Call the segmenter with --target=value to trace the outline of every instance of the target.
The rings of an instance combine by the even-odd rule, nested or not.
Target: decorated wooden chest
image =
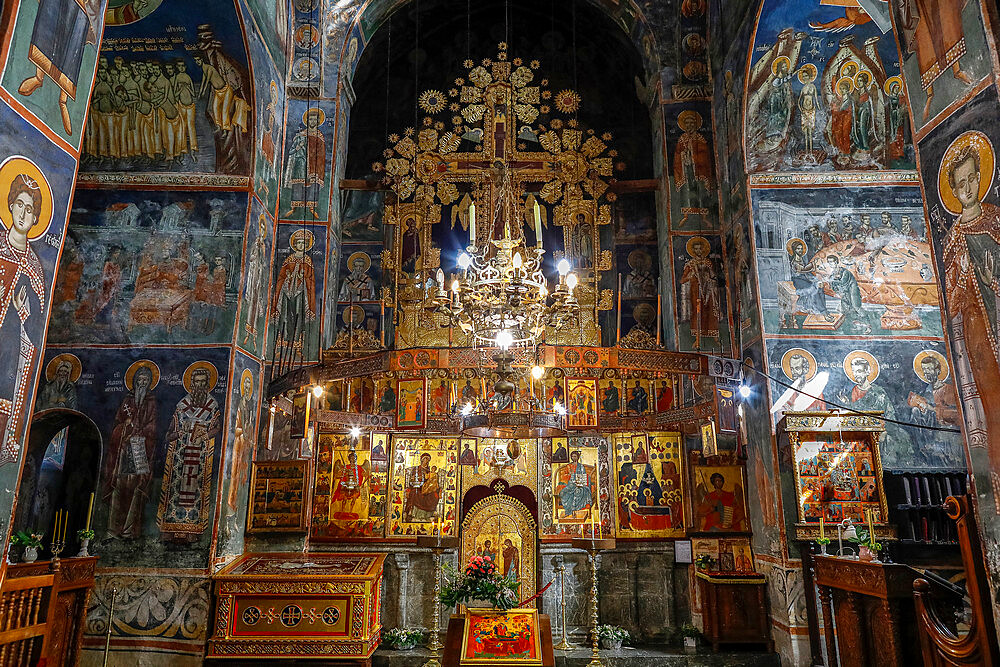
[[[243,555],[213,576],[216,600],[214,630],[208,645],[208,657],[257,658],[319,657],[367,662],[379,644],[381,631],[379,600],[385,554],[364,553],[251,553]]]

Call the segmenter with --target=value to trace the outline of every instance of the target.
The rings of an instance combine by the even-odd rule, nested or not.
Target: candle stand
[[[591,581],[590,602],[591,610],[592,658],[586,667],[602,667],[598,646],[599,641],[598,632],[599,617],[598,612],[598,552],[608,550],[613,550],[616,545],[615,539],[611,538],[572,538],[571,545],[576,548],[588,551],[591,570]]]
[[[434,612],[427,649],[432,653],[431,659],[426,662],[423,667],[441,667],[439,653],[443,647],[440,638],[439,628],[440,624],[440,615],[441,569],[443,564],[442,555],[447,552],[456,550],[460,543],[459,538],[439,535],[417,535],[417,547],[430,549],[434,553],[436,569],[434,592]]]

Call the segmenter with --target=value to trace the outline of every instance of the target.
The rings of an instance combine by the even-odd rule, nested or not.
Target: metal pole
[[[567,650],[573,647],[567,641],[566,617],[565,602],[565,571],[566,569],[564,559],[560,557],[560,563],[556,570],[559,574],[560,578],[560,593],[561,639],[560,643],[553,648],[557,650]]]
[[[598,636],[598,624],[599,620],[598,611],[598,574],[597,553],[596,546],[590,550],[591,574],[591,620],[592,642],[592,658],[586,667],[603,667],[598,648],[599,637]]]
[[[113,617],[115,607],[117,592],[117,588],[113,586],[112,591],[111,605],[109,610],[108,625],[106,636],[106,641],[104,653],[103,667],[107,667],[110,647],[112,629]]]

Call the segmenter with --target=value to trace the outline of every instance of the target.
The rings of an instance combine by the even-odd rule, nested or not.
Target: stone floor
[[[712,653],[710,648],[701,648],[697,655],[688,655],[670,647],[642,648],[625,647],[617,651],[599,651],[605,667],[753,667],[777,667],[781,664],[777,654],[760,652],[726,652]],[[409,651],[378,650],[373,657],[373,667],[421,667],[431,656],[423,647]],[[584,667],[591,661],[591,650],[580,648],[567,651],[555,651],[556,667]]]

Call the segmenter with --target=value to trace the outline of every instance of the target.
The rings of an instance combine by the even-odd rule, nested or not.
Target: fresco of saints
[[[39,0],[28,56],[29,61],[37,68],[35,74],[22,82],[17,90],[20,95],[29,96],[41,87],[47,77],[60,89],[59,106],[63,126],[67,134],[72,135],[73,129],[67,103],[70,98],[75,99],[86,44],[97,45],[100,32],[101,3],[96,0]]]
[[[8,184],[5,214],[0,215],[7,232],[0,231],[0,290],[2,309],[0,328],[9,330],[7,349],[0,353],[3,384],[0,388],[0,427],[3,431],[3,441],[0,453],[0,466],[17,461],[21,446],[19,432],[24,408],[30,391],[30,378],[36,347],[25,326],[34,309],[28,295],[29,288],[39,301],[35,320],[44,316],[46,287],[42,265],[30,242],[43,234],[48,228],[52,213],[52,194],[47,181],[35,165],[25,158],[13,157],[6,160],[0,167],[0,186]],[[12,314],[16,313],[18,322],[14,324]],[[19,344],[9,344],[17,339]],[[12,388],[6,384],[12,380]]]
[[[313,247],[314,237],[310,230],[299,229],[290,234],[289,245],[292,250],[280,268],[274,291],[274,303],[272,311],[277,323],[277,340],[279,346],[290,346],[304,342],[306,324],[316,319],[315,273],[312,258],[306,253]]]
[[[239,507],[239,494],[247,480],[250,461],[255,446],[256,432],[254,421],[255,404],[254,397],[254,378],[250,369],[243,369],[238,390],[238,402],[236,408],[231,460],[231,468],[227,501],[230,513],[235,516]]]
[[[214,125],[216,172],[226,174],[249,174],[250,156],[248,147],[244,146],[250,120],[251,110],[249,104],[251,86],[248,72],[244,66],[223,52],[211,26],[206,24],[198,27],[197,46],[201,55],[194,57],[195,62],[204,70],[200,95],[209,93],[208,114]]]
[[[920,425],[932,427],[945,426],[956,426],[958,422],[957,394],[954,385],[947,380],[949,374],[947,361],[943,355],[933,350],[924,350],[917,354],[913,362],[914,371],[925,384],[924,389],[919,392],[911,392],[907,401],[911,409],[910,422]],[[938,442],[938,436],[933,430],[919,429],[914,434],[922,453],[933,452]]]
[[[716,271],[710,256],[710,244],[704,237],[696,236],[688,241],[686,247],[690,259],[685,262],[680,282],[681,288],[681,321],[688,324],[693,341],[692,345],[695,350],[701,349],[703,338],[719,340],[719,320],[721,312]]]
[[[58,408],[77,410],[77,393],[76,382],[79,378],[82,371],[81,363],[78,357],[69,353],[64,353],[56,356],[47,364],[45,373],[47,382],[38,393],[35,404],[35,411]]]
[[[843,156],[851,156],[851,130],[853,123],[853,99],[854,83],[851,78],[846,76],[836,80],[834,85],[835,93],[829,129],[830,137],[830,143],[837,148],[838,152]]]
[[[916,54],[920,75],[921,87],[927,96],[923,112],[923,121],[929,119],[931,102],[934,96],[934,82],[950,69],[954,78],[970,85],[974,82],[961,68],[961,58],[967,53],[962,19],[964,3],[950,2],[941,2],[934,0],[893,0],[897,14],[902,43],[907,52]]]
[[[331,503],[331,518],[335,520],[354,520],[366,518],[370,493],[371,471],[371,464],[367,461],[362,464],[358,464],[358,456],[356,451],[348,451],[346,463],[338,459],[335,464],[333,473],[334,487]]]
[[[642,298],[655,296],[656,290],[652,270],[652,259],[646,251],[637,248],[629,253],[627,260],[631,270],[624,280],[622,292],[625,298]]]
[[[245,306],[245,321],[243,327],[243,343],[251,342],[255,346],[257,337],[260,318],[264,315],[267,285],[265,280],[266,260],[266,231],[267,216],[262,213],[259,218],[257,236],[249,250],[247,261],[247,274],[243,302]]]
[[[129,393],[122,401],[117,411],[109,444],[103,460],[102,483],[102,496],[108,507],[109,514],[105,541],[117,538],[141,538],[145,507],[151,493],[153,466],[158,454],[157,414],[158,410],[154,391],[160,376],[159,368],[154,362],[144,359],[133,363],[126,371],[124,381]]]
[[[302,116],[302,125],[292,139],[286,160],[284,179],[288,187],[301,194],[298,198],[293,196],[289,209],[284,216],[291,216],[297,208],[306,208],[317,220],[320,216],[316,209],[318,203],[319,191],[324,185],[326,177],[326,140],[320,128],[325,121],[325,113],[320,108],[308,108]]]
[[[405,495],[403,513],[403,520],[408,523],[419,522],[426,523],[431,521],[438,515],[438,506],[442,493],[442,484],[441,473],[437,467],[431,467],[431,455],[427,453],[421,453],[418,466],[406,467],[405,476]]]
[[[564,513],[564,518],[568,518],[585,509],[589,509],[593,503],[594,495],[594,467],[585,465],[581,460],[581,453],[573,450],[570,454],[570,463],[559,467],[555,494]]]
[[[854,384],[849,393],[845,391],[839,392],[837,396],[842,405],[847,405],[856,410],[867,411],[881,411],[887,420],[894,420],[896,416],[895,408],[886,389],[874,383],[880,372],[879,363],[872,354],[862,350],[856,350],[849,353],[844,360],[844,370],[848,377]],[[881,441],[883,455],[887,466],[892,466],[897,461],[902,461],[913,454],[909,435],[897,424],[887,421],[885,425],[886,429]]]
[[[261,116],[261,127],[259,131],[260,140],[259,145],[259,158],[261,165],[261,177],[257,184],[265,193],[269,193],[269,184],[275,176],[275,164],[277,157],[275,138],[275,132],[278,127],[277,116],[279,104],[278,97],[278,87],[276,82],[271,80],[269,90],[269,101],[266,105]]]
[[[703,124],[702,116],[698,112],[691,110],[684,110],[678,116],[677,123],[682,132],[675,149],[673,164],[674,187],[681,195],[681,210],[703,208],[703,196],[712,187],[713,162],[707,140],[699,131]],[[687,218],[687,212],[682,222]]]
[[[825,410],[825,402],[823,398],[823,392],[829,380],[829,371],[818,372],[818,366],[815,358],[809,351],[799,348],[792,348],[784,353],[781,360],[781,368],[791,384],[774,403],[771,412],[776,423],[782,419],[784,411]]]
[[[1000,275],[995,262],[1000,255],[1000,207],[982,200],[990,190],[995,166],[995,152],[988,138],[979,131],[968,131],[956,138],[946,151],[939,169],[939,196],[946,209],[956,216],[944,240],[943,261],[946,301],[955,331],[963,334],[953,336],[958,381],[961,387],[970,442],[986,442],[993,471],[1000,470],[1000,447],[996,443],[1000,428],[1000,410],[984,409],[982,398],[1000,392],[1000,369],[998,365],[997,318],[1000,301]],[[992,472],[993,488],[1000,486],[1000,474]],[[977,356],[971,374],[967,363],[970,354]]]
[[[826,265],[829,273],[828,282],[830,288],[840,299],[840,311],[844,316],[846,325],[851,333],[857,333],[866,334],[871,333],[871,327],[865,320],[861,291],[856,278],[853,273],[840,264],[840,258],[835,254],[830,253],[826,258]]]
[[[791,69],[792,65],[790,59],[786,56],[777,56],[771,66],[771,75],[766,83],[767,89],[765,99],[759,111],[761,117],[755,121],[759,128],[756,132],[761,135],[760,140],[762,150],[773,150],[783,141],[790,122],[792,101],[791,79],[792,75]]]
[[[708,532],[735,531],[746,530],[746,513],[744,503],[742,486],[737,483],[732,491],[726,491],[724,487],[726,482],[724,475],[719,472],[713,472],[708,480],[712,487],[709,491],[702,479],[695,491],[695,530]]]
[[[218,380],[218,370],[208,361],[198,361],[188,367],[183,376],[183,384],[187,394],[177,403],[166,435],[167,449],[157,520],[164,541],[195,542],[208,526],[212,510],[211,487],[216,440],[221,430],[221,414],[218,402],[211,394]]]
[[[341,302],[370,301],[377,300],[374,282],[367,272],[371,266],[371,258],[364,252],[359,251],[351,254],[348,259],[348,266],[351,272],[343,279],[338,297]]]

